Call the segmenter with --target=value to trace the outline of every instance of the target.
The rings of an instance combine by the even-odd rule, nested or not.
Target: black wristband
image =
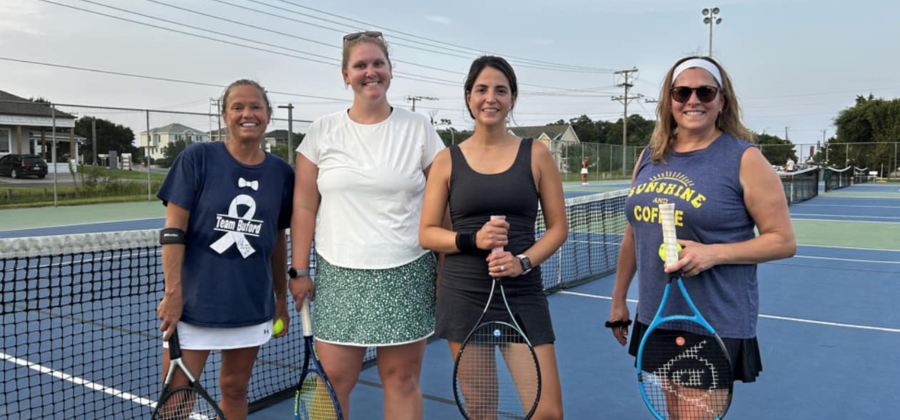
[[[176,228],[165,228],[160,231],[160,239],[159,241],[161,245],[170,244],[185,244],[185,233],[182,229]]]
[[[456,239],[456,247],[462,252],[471,252],[479,250],[476,243],[476,232],[472,232],[468,233],[457,232]]]

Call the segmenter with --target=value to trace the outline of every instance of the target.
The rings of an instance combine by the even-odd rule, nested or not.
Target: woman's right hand
[[[495,220],[490,220],[483,225],[481,229],[476,232],[476,244],[479,249],[486,250],[493,250],[494,248],[508,246],[508,239],[509,223],[502,219],[493,219]]]
[[[157,313],[161,323],[159,330],[164,332],[163,339],[167,340],[175,330],[177,323],[182,315],[183,305],[183,298],[180,292],[178,293],[166,293],[157,308]]]
[[[304,299],[308,296],[311,302],[315,299],[315,285],[309,276],[300,276],[289,280],[288,287],[295,303],[295,307],[298,311],[300,310]]]
[[[619,302],[613,299],[610,311],[609,322],[623,321],[630,321],[630,313],[625,301]],[[612,333],[615,339],[624,347],[627,343],[628,327],[626,326],[611,328]]]

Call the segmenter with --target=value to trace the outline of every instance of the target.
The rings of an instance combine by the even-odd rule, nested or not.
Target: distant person
[[[516,103],[518,91],[515,73],[506,60],[495,56],[482,56],[472,63],[463,89],[469,114],[475,121],[474,134],[466,140],[443,151],[436,157],[426,189],[420,228],[420,240],[424,248],[445,254],[437,300],[436,336],[447,340],[454,358],[484,309],[492,286],[492,277],[506,277],[504,284],[509,305],[534,348],[540,367],[542,384],[540,401],[532,418],[536,420],[563,419],[563,411],[559,378],[554,347],[555,338],[539,265],[557,251],[567,237],[567,224],[561,178],[549,149],[541,142],[516,137],[508,132],[506,120]],[[510,318],[503,305],[495,301],[485,316],[486,321]],[[540,208],[547,223],[542,237],[535,242],[535,221]],[[447,227],[445,217],[448,204],[452,230]],[[490,220],[490,215],[505,215],[505,221]],[[498,246],[505,247],[502,253],[494,254],[489,251]]]
[[[582,185],[587,185],[588,183],[589,165],[589,158],[585,157],[582,162],[581,177],[582,181]]]
[[[751,142],[752,134],[740,120],[739,102],[728,74],[717,62],[707,57],[691,57],[678,60],[666,74],[657,108],[657,122],[649,146],[643,151],[633,172],[631,192],[626,201],[627,226],[621,244],[609,321],[628,321],[630,316],[626,298],[633,275],[638,274],[639,301],[629,353],[636,357],[640,342],[660,304],[669,272],[681,271],[685,279],[684,284],[696,306],[722,338],[730,354],[735,380],[753,383],[762,370],[757,334],[759,307],[757,264],[793,256],[796,246],[785,195],[779,177],[761,153]],[[655,211],[660,202],[675,203],[678,243],[683,246],[678,263],[665,268],[657,252],[664,237]],[[690,314],[682,301],[671,301],[667,313]],[[627,326],[612,329],[613,336],[623,347],[627,341]],[[670,412],[671,418],[683,418]]]
[[[157,195],[166,207],[165,233],[168,239],[162,241],[162,262],[165,280],[165,294],[157,309],[165,339],[169,337],[177,326],[184,361],[190,371],[199,376],[211,350],[221,351],[220,387],[222,400],[220,407],[228,420],[246,419],[248,410],[247,388],[259,347],[272,338],[273,318],[288,322],[286,286],[287,247],[286,230],[290,225],[294,180],[292,168],[282,159],[261,150],[260,146],[273,111],[264,89],[254,81],[238,80],[230,85],[223,95],[222,116],[229,130],[229,136],[225,142],[193,143],[176,158]],[[187,385],[187,378],[179,371],[172,383],[173,387]],[[164,351],[163,378],[169,366],[169,353]]]
[[[292,265],[299,272],[288,284],[298,308],[305,297],[315,298],[314,315],[317,352],[338,397],[345,420],[349,418],[350,393],[358,381],[367,347],[376,347],[378,370],[383,388],[384,408],[383,418],[395,420],[419,420],[423,418],[423,399],[419,380],[427,339],[434,331],[436,267],[435,255],[419,246],[418,229],[424,189],[435,155],[445,147],[427,116],[391,106],[387,95],[393,79],[392,65],[385,40],[380,32],[369,31],[344,35],[341,77],[354,94],[351,107],[317,119],[297,149],[297,171],[292,228]],[[309,278],[311,240],[315,239],[316,285]],[[377,417],[372,412],[364,418]]]
[[[795,169],[795,162],[791,159],[793,158],[789,157],[785,165],[785,171],[788,172],[793,172]]]

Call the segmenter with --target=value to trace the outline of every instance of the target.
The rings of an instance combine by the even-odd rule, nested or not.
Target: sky
[[[269,92],[274,106],[294,105],[294,119],[310,120],[348,107],[353,97],[340,78],[341,35],[363,29],[382,31],[390,45],[395,77],[387,94],[392,105],[409,108],[411,95],[436,99],[416,101],[416,113],[433,113],[436,120],[448,119],[456,129],[471,129],[472,121],[464,111],[462,85],[471,60],[486,52],[510,59],[519,80],[520,94],[511,125],[542,125],[583,115],[613,122],[623,115],[621,79],[614,71],[638,68],[630,94],[644,96],[629,103],[628,112],[655,119],[655,105],[645,100],[657,98],[665,72],[682,56],[709,53],[710,27],[703,23],[702,9],[718,7],[721,23],[713,26],[712,54],[732,77],[747,126],[753,131],[786,137],[797,144],[813,144],[835,134],[833,119],[863,94],[888,99],[900,97],[899,2],[895,0],[788,0],[722,0],[715,2],[655,0],[453,1],[237,0],[0,0],[0,90],[24,97],[42,97],[56,103],[205,113],[214,112],[211,103],[231,81],[245,77],[260,82]],[[146,117],[136,112],[61,108],[77,115],[94,115],[144,130]],[[178,122],[206,131],[218,124],[214,118],[152,113],[151,127]],[[275,118],[287,118],[287,110],[279,108]],[[306,124],[297,123],[294,131],[303,131]],[[148,76],[156,79],[131,77],[120,74]]]

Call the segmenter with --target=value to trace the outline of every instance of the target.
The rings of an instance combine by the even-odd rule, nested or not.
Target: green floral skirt
[[[329,263],[320,255],[316,255],[317,261],[315,282],[316,286],[316,297],[313,308],[313,314],[316,339],[332,343],[357,346],[377,346],[405,344],[421,340],[433,334],[435,318],[435,260],[432,253],[427,253],[413,262],[398,267],[386,269],[354,269],[335,266]]]

